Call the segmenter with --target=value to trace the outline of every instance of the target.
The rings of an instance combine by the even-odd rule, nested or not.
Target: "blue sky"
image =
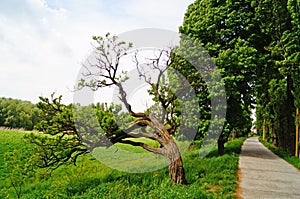
[[[178,31],[178,27],[182,24],[184,14],[188,6],[194,0],[1,0],[0,7],[0,97],[9,97],[38,102],[38,96],[48,96],[53,92],[64,95],[67,102],[71,102],[73,93],[70,91],[74,86],[75,81],[82,62],[91,50],[91,37],[94,35],[103,35],[108,32],[115,34],[120,34],[124,32],[142,28],[158,28]]]

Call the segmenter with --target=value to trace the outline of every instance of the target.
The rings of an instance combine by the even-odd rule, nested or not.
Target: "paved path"
[[[268,198],[273,199],[277,198],[279,199],[294,198],[300,199],[300,174],[299,170],[292,166],[282,159],[280,158],[265,147],[259,142],[257,137],[247,138],[242,147],[242,151],[240,155],[239,161],[240,181],[238,192],[240,198],[251,199],[263,199]]]

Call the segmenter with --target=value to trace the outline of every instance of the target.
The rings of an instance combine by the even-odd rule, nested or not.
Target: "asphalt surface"
[[[262,144],[258,141],[258,137],[253,137],[247,139],[243,144],[241,153],[239,159],[239,181],[238,198],[253,199],[264,199],[268,198],[275,199],[282,199],[291,198],[300,199],[300,171],[273,153]]]

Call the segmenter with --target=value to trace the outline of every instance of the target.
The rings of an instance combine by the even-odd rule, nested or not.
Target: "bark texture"
[[[175,183],[186,184],[187,182],[185,178],[185,173],[182,160],[181,157],[180,152],[174,140],[172,139],[170,142],[168,147],[167,148],[167,152],[165,155],[168,161],[169,167],[168,165],[171,182]]]

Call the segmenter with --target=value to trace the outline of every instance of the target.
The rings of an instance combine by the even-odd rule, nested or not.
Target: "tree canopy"
[[[256,18],[267,43],[265,46],[266,51],[260,56],[265,60],[261,60],[264,64],[262,68],[259,72],[259,77],[257,85],[257,116],[258,126],[261,131],[267,132],[266,138],[282,148],[287,149],[290,153],[294,153],[295,145],[295,110],[299,105],[299,55],[300,51],[299,46],[300,42],[299,37],[299,24],[295,21],[299,21],[299,15],[300,1],[296,0],[287,0],[283,1],[261,1],[256,3]]]
[[[8,98],[0,98],[0,126],[11,128],[22,128],[28,130],[32,130],[39,120],[38,115],[38,111],[39,111],[35,104],[30,103],[32,102]]]
[[[273,140],[273,143],[283,148],[287,149],[292,153],[294,149],[295,110],[299,105],[299,34],[299,0],[272,1],[268,0],[260,1],[244,0],[246,1],[226,0],[197,0],[190,5],[185,15],[184,22],[180,28],[180,32],[185,34],[200,41],[214,59],[215,63],[223,72],[223,78],[225,82],[228,106],[227,115],[227,125],[220,139],[226,141],[230,133],[237,132],[241,135],[245,135],[250,131],[251,123],[251,110],[256,104],[256,109],[257,125],[259,132],[267,131],[267,139]]]
[[[258,41],[258,37],[256,33],[258,32],[258,27],[254,20],[254,9],[251,5],[251,1],[221,1],[197,0],[189,7],[185,15],[184,22],[180,28],[180,32],[193,38],[198,40],[208,52],[213,59],[216,65],[221,71],[225,83],[227,100],[227,109],[226,124],[219,139],[219,152],[222,153],[223,149],[223,145],[227,140],[231,133],[236,133],[237,135],[246,135],[250,130],[252,123],[250,116],[254,101],[254,85],[257,60],[257,49],[253,46],[254,42]]]

